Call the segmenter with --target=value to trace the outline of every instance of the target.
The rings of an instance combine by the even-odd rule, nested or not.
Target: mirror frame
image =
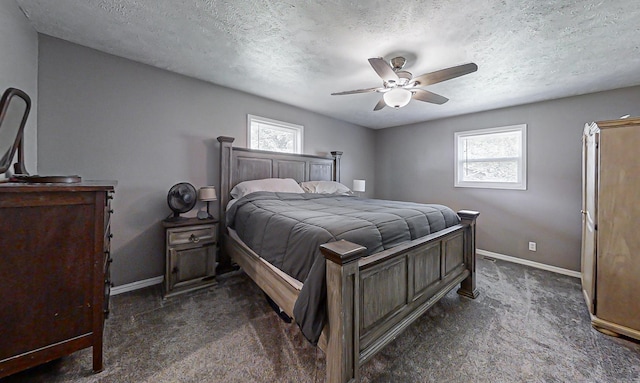
[[[26,108],[13,144],[9,149],[9,162],[6,164],[0,164],[0,174],[6,173],[9,169],[13,161],[12,161],[15,155],[17,149],[19,153],[18,163],[17,161],[15,168],[18,172],[26,173],[24,166],[23,150],[22,149],[23,144],[22,141],[24,128],[31,108],[31,101],[29,96],[24,92],[15,88],[8,88],[4,93],[0,101],[0,129],[2,129],[2,124],[6,116],[9,104],[14,97],[21,97],[26,103]]]

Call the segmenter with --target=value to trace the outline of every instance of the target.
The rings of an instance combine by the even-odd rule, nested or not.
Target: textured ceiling
[[[640,84],[640,8],[637,0],[596,1],[584,0],[492,0],[332,1],[263,1],[241,0],[223,1],[201,0],[16,0],[38,32],[161,68],[282,102],[371,128],[383,128],[478,111],[635,85]],[[405,69],[416,75],[473,61],[480,67],[477,72],[425,88],[450,98],[445,105],[436,105],[413,101],[406,107],[397,110],[389,108],[374,112],[373,107],[382,95],[375,93],[331,97],[332,92],[380,86],[381,81],[366,60],[371,57],[393,58],[399,53],[409,58]]]

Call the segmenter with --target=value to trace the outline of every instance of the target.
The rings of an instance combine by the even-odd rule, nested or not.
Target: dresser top
[[[44,192],[64,192],[87,191],[114,191],[117,181],[109,180],[88,180],[76,183],[35,183],[13,182],[0,182],[0,193],[13,193]]]

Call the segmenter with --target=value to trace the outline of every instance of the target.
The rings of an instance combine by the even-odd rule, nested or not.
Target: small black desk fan
[[[197,192],[194,186],[189,183],[183,182],[172,186],[167,195],[167,202],[170,208],[173,212],[173,216],[167,217],[166,221],[170,222],[174,222],[186,219],[186,218],[180,216],[181,213],[185,213],[193,209],[197,201]]]

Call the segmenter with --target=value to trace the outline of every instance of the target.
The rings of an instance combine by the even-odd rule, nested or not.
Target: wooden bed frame
[[[364,257],[365,247],[344,240],[323,244],[320,249],[326,260],[328,319],[317,346],[326,354],[326,382],[346,382],[359,381],[359,367],[395,338],[428,309],[459,283],[458,294],[475,299],[478,295],[475,278],[475,225],[479,212],[459,211],[460,224],[384,251]],[[233,137],[217,137],[220,144],[220,232],[222,257],[231,257],[284,312],[293,318],[293,307],[303,283],[287,275],[261,258],[244,244],[225,224],[225,210],[230,198],[230,190],[241,181],[268,178],[292,178],[299,182],[314,180],[340,180],[340,152],[332,152],[333,158],[269,152],[232,147]]]

